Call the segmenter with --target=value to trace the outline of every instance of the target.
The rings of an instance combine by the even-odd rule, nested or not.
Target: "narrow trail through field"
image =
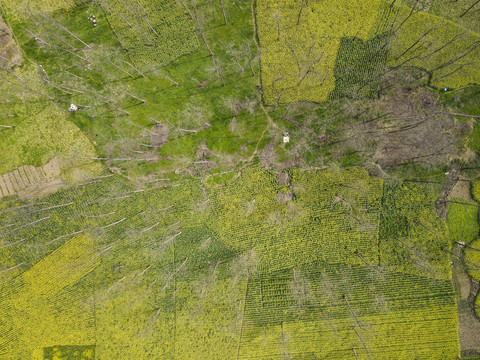
[[[451,260],[452,262],[452,282],[457,295],[458,331],[460,346],[462,356],[480,355],[480,325],[480,321],[475,314],[474,303],[475,295],[478,290],[479,284],[469,277],[464,261],[465,255],[463,245],[457,242],[453,247]],[[451,169],[447,175],[447,182],[442,191],[441,195],[435,204],[437,212],[439,216],[446,216],[449,200],[454,199],[460,199],[466,201],[473,201],[470,192],[470,183],[469,179],[459,174],[458,169]]]
[[[480,355],[480,342],[477,340],[480,339],[480,320],[475,317],[473,304],[476,291],[478,291],[478,284],[468,276],[466,267],[463,262],[464,256],[462,244],[456,243],[453,249],[453,253],[457,256],[452,256],[452,281],[457,294],[457,303],[459,327],[458,332],[461,351],[464,356]]]

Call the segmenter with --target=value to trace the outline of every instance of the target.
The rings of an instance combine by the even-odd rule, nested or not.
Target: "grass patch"
[[[469,202],[459,199],[454,199],[449,203],[449,207],[447,215],[447,221],[451,239],[455,242],[461,242],[468,244],[479,237],[478,210],[478,205],[474,202]]]
[[[8,95],[0,106],[1,111],[10,115],[4,124],[12,127],[0,129],[0,151],[3,156],[0,165],[0,173],[6,173],[23,164],[38,166],[45,164],[55,156],[59,157],[64,180],[76,182],[80,173],[91,175],[101,171],[100,165],[91,160],[80,159],[77,157],[96,157],[95,148],[79,128],[67,120],[66,114],[55,105],[47,100],[49,93],[40,82],[33,66],[26,65],[20,69],[15,69],[12,76],[6,73],[7,79],[2,85]],[[22,84],[21,80],[29,82],[25,89]]]
[[[17,20],[23,16],[28,10],[36,12],[52,12],[70,9],[76,5],[77,0],[69,0],[65,1],[61,0],[26,0],[22,3],[22,7],[18,6],[18,2],[13,0],[2,1],[3,6],[8,8],[12,13]]]
[[[224,2],[229,24],[223,26],[219,16],[223,13],[219,4],[196,3],[196,10],[205,39],[215,56],[219,69],[218,74],[213,67],[212,60],[206,47],[202,42],[196,50],[184,44],[189,50],[184,54],[177,43],[184,36],[199,36],[190,27],[180,36],[175,37],[169,45],[175,47],[175,56],[146,71],[136,65],[132,51],[125,52],[115,38],[115,34],[109,26],[108,17],[117,14],[128,16],[129,10],[116,13],[90,2],[79,5],[69,11],[57,12],[46,17],[42,14],[26,13],[14,26],[20,45],[31,60],[44,67],[37,67],[40,83],[49,90],[57,103],[65,109],[72,103],[77,104],[82,110],[68,116],[88,137],[96,146],[99,157],[116,158],[134,158],[133,162],[112,160],[108,162],[131,177],[142,178],[157,171],[173,172],[171,161],[177,162],[187,174],[197,174],[195,153],[203,139],[207,139],[207,147],[217,155],[212,157],[213,166],[227,170],[251,156],[259,141],[259,126],[263,132],[267,124],[264,113],[258,107],[259,92],[256,87],[258,72],[257,49],[253,40],[250,3],[245,1],[235,4]],[[170,131],[169,143],[158,154],[161,160],[157,163],[142,161],[141,153],[149,149],[155,153],[157,148],[146,148],[150,143],[150,129],[158,121],[168,124]],[[182,6],[172,4],[174,11],[161,10],[172,16],[187,16]],[[148,12],[158,20],[163,30],[168,21],[144,5]],[[96,17],[98,26],[94,27],[87,18],[93,13]],[[153,34],[158,44],[166,44],[164,37]],[[171,51],[159,51],[154,54],[162,57]],[[181,21],[180,27],[194,24],[187,18],[187,23]],[[139,61],[154,61],[142,54]],[[117,5],[132,7],[137,5],[117,3]],[[135,41],[135,46],[143,46],[142,41]],[[149,26],[142,17],[141,26]],[[66,32],[63,28],[73,33],[78,39]],[[34,40],[35,35],[46,42]],[[222,25],[221,34],[215,29]],[[230,122],[236,117],[235,126]]]
[[[468,137],[467,144],[469,148],[475,151],[480,151],[480,121],[475,121],[472,132],[470,133]],[[474,194],[476,190],[478,192],[476,189],[478,186],[478,184],[475,188],[475,184],[474,186]],[[480,198],[477,195],[476,199]]]
[[[465,262],[468,270],[468,274],[476,281],[480,281],[480,271],[479,267],[480,261],[480,240],[477,238],[469,244],[469,246],[465,250]]]

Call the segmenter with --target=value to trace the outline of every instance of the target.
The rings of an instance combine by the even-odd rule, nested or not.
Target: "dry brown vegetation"
[[[390,113],[390,121],[377,127],[377,149],[373,158],[384,167],[388,167],[411,160],[427,165],[446,163],[454,156],[458,154],[457,138],[462,134],[463,127],[447,113],[443,112],[432,93],[422,89],[410,93],[399,88],[390,98],[381,98],[379,104],[384,113]]]
[[[0,198],[13,195],[18,195],[20,199],[42,198],[58,190],[62,184],[60,169],[57,158],[54,159],[40,167],[35,167],[31,165],[22,165],[15,170],[6,174],[0,175]]]
[[[17,46],[12,34],[11,30],[0,15],[0,67],[3,68],[12,69],[16,65],[18,66],[22,64],[23,60],[22,54],[20,48]]]
[[[398,88],[387,94],[383,95],[373,103],[366,101],[351,105],[369,110],[358,119],[351,123],[346,122],[337,135],[337,140],[332,138],[323,145],[332,145],[332,153],[335,158],[341,158],[347,153],[359,153],[367,160],[371,160],[385,170],[409,163],[417,163],[427,166],[447,164],[462,154],[462,138],[469,133],[470,125],[466,122],[460,122],[443,109],[433,93],[422,88],[411,91],[404,88]]]

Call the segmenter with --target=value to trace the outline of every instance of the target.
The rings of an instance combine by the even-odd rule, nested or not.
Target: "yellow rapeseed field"
[[[8,282],[2,286],[0,300],[0,343],[6,344],[6,348],[1,349],[12,358],[27,359],[34,357],[34,359],[43,359],[43,348],[60,344],[69,345],[95,344],[95,333],[93,303],[81,301],[87,296],[91,294],[93,287],[87,282],[82,282],[81,278],[90,273],[100,263],[93,245],[92,239],[87,235],[82,234],[74,237],[14,280],[13,284]]]

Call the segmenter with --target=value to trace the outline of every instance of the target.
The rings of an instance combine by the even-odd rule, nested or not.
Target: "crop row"
[[[109,21],[120,42],[131,58],[140,68],[145,70],[166,65],[180,56],[191,52],[197,48],[199,44],[196,35],[193,30],[192,22],[185,10],[180,3],[171,0],[159,2],[150,2],[142,0],[134,2],[128,2],[116,0],[108,0],[101,3],[108,16]]]
[[[376,357],[388,359],[407,359],[419,356],[431,359],[455,359],[458,351],[458,343],[456,339],[456,322],[455,305],[445,308],[445,313],[428,314],[430,309],[418,311],[411,311],[407,314],[399,312],[392,312],[378,316],[358,317],[361,326],[353,319],[332,319],[322,315],[303,321],[287,321],[274,325],[259,327],[250,326],[245,329],[240,348],[240,358],[278,359],[285,355],[294,357],[303,354],[302,358],[310,359],[321,358],[343,359],[352,358],[355,354],[360,358],[367,358]]]

